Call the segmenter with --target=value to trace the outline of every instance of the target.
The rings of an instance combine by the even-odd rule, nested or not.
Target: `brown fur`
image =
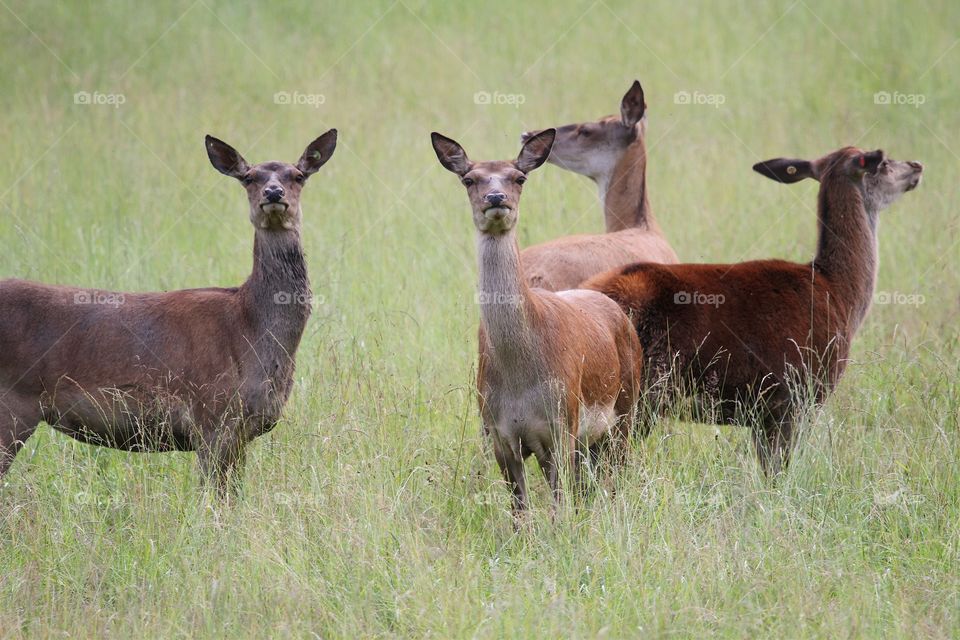
[[[574,288],[590,277],[622,265],[640,261],[663,263],[677,263],[676,254],[664,236],[651,211],[646,187],[645,104],[642,87],[636,81],[621,102],[621,116],[609,116],[598,120],[564,126],[557,129],[557,138],[548,161],[563,168],[589,176],[597,182],[604,194],[605,234],[567,236],[524,249],[520,254],[530,285],[555,291]],[[525,139],[537,132],[524,133]]]
[[[253,275],[239,288],[208,288],[159,293],[114,293],[12,280],[0,281],[0,429],[0,476],[6,472],[17,452],[41,420],[83,442],[132,451],[197,451],[205,473],[216,478],[218,490],[225,491],[229,474],[241,466],[245,443],[273,428],[291,391],[295,352],[310,312],[309,285],[300,239],[300,189],[303,181],[332,156],[337,134],[332,130],[309,146],[298,164],[266,163],[251,167],[229,146],[208,136],[208,152],[216,168],[246,184],[255,231]]]
[[[810,176],[820,180],[819,211],[820,237],[816,259],[807,265],[770,259],[729,265],[682,264],[676,265],[639,264],[623,267],[593,279],[584,285],[614,298],[631,316],[646,357],[645,386],[664,402],[688,393],[709,404],[697,419],[753,426],[759,456],[767,472],[776,472],[789,455],[797,412],[808,402],[821,403],[843,374],[853,336],[870,306],[877,268],[875,231],[878,211],[919,182],[921,166],[884,160],[882,153],[846,148],[813,162],[777,160],[759,164],[754,169],[783,182]]]
[[[479,301],[480,307],[478,393],[483,427],[492,441],[496,459],[513,492],[516,513],[528,506],[523,460],[534,454],[559,501],[559,452],[568,449],[573,473],[577,474],[583,452],[590,449],[595,458],[604,448],[611,447],[616,460],[622,459],[627,436],[634,418],[642,362],[638,340],[626,316],[612,300],[595,292],[579,290],[555,293],[530,287],[521,269],[515,231],[521,186],[528,173],[541,164],[549,152],[552,129],[528,140],[516,162],[471,162],[458,144],[434,133],[434,146],[441,163],[464,180],[474,212],[480,265]],[[610,422],[588,420],[609,411]],[[581,432],[581,425],[598,428],[588,433]]]

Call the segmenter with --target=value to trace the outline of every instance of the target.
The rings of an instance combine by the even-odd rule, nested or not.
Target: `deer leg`
[[[607,436],[590,447],[591,465],[594,469],[614,472],[622,468],[626,463],[630,442],[630,436],[637,421],[638,411],[636,403],[629,397],[621,397],[615,406],[616,416],[615,421]]]
[[[0,401],[0,479],[5,476],[17,454],[25,442],[34,432],[41,419],[38,410],[32,411],[19,411],[14,408],[16,403],[8,399]]]
[[[596,442],[588,447],[590,467],[596,473],[605,463],[609,457],[611,448],[610,445],[611,436]]]
[[[218,445],[215,464],[216,468],[214,480],[218,496],[222,499],[227,499],[238,496],[242,488],[243,471],[245,463],[245,443],[232,438],[224,438]]]
[[[200,443],[196,448],[202,475],[205,482],[213,485],[219,498],[225,499],[239,491],[245,454],[245,443],[241,437],[239,427],[228,422],[214,433],[200,438]]]
[[[610,435],[609,440],[609,446],[611,467],[613,471],[617,471],[624,467],[626,463],[630,445],[630,435],[636,416],[635,410],[632,414],[621,415],[617,419],[618,423]]]
[[[774,417],[767,418],[762,424],[754,427],[752,431],[753,439],[762,468],[768,477],[775,477],[784,471],[789,461],[793,440],[793,416],[788,415],[780,418]]]
[[[218,461],[213,451],[212,444],[204,442],[202,445],[196,448],[201,475],[201,479],[204,486],[217,486],[219,473],[218,465]]]
[[[555,514],[559,508],[562,498],[562,491],[559,479],[559,469],[558,460],[555,447],[546,448],[538,447],[534,452],[550,488],[553,496],[553,510]]]
[[[585,492],[584,463],[589,455],[588,449],[579,437],[579,402],[574,402],[567,410],[566,430],[567,436],[567,448],[570,464],[569,472],[571,480],[572,493],[576,496],[583,496]]]
[[[513,498],[512,507],[515,519],[517,518],[527,509],[528,501],[523,460],[519,450],[519,443],[516,444],[516,449],[507,446],[502,440],[495,436],[494,443],[494,449],[495,457],[503,475],[511,490]]]

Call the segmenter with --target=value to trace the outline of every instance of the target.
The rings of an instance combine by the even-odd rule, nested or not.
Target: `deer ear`
[[[866,173],[875,174],[878,170],[885,157],[884,151],[879,149],[874,151],[861,154],[854,158],[855,167],[861,174]]]
[[[470,170],[471,164],[465,151],[459,143],[436,132],[432,132],[431,136],[433,147],[440,162],[446,169],[460,176],[464,175]]]
[[[225,175],[240,179],[248,172],[249,166],[243,158],[233,147],[222,141],[208,134],[205,139],[205,146],[210,160],[213,166],[219,171]]]
[[[336,129],[331,129],[311,142],[307,147],[295,166],[303,173],[308,176],[316,172],[331,158],[336,147],[338,133]]]
[[[629,128],[633,128],[644,116],[646,107],[643,89],[639,81],[635,80],[630,88],[622,98],[621,107],[621,117],[623,125]]]
[[[806,178],[818,179],[812,163],[805,160],[782,158],[777,158],[754,164],[753,170],[773,180],[787,184],[794,183]]]
[[[548,158],[554,142],[556,133],[555,128],[546,129],[527,139],[522,148],[515,163],[518,170],[526,174],[542,165]]]

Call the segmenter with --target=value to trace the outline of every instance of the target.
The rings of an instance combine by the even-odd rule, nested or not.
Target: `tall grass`
[[[0,162],[0,276],[139,291],[241,283],[251,267],[252,235],[240,186],[210,168],[201,142],[208,131],[234,145],[251,161],[295,159],[309,141],[333,125],[341,131],[338,153],[304,189],[305,242],[314,290],[322,299],[299,352],[295,391],[281,425],[251,448],[242,500],[226,509],[202,494],[191,454],[135,455],[81,445],[44,426],[31,438],[0,487],[0,636],[507,636],[950,637],[960,634],[960,377],[958,243],[960,6],[951,2],[632,2],[618,1],[451,3],[414,0],[353,3],[274,2],[251,5],[221,1],[64,3],[5,0],[0,9],[0,122],[5,137]],[[599,495],[550,523],[546,485],[532,467],[535,511],[530,531],[513,534],[507,493],[480,436],[472,387],[475,359],[474,250],[469,208],[461,188],[436,162],[428,140],[431,129],[453,136],[480,160],[514,157],[522,130],[612,114],[633,78],[642,80],[648,100],[649,187],[655,213],[683,260],[725,261],[774,256],[808,261],[815,244],[815,184],[780,187],[750,172],[753,162],[780,155],[813,157],[850,143],[926,163],[925,183],[881,216],[879,290],[912,304],[876,304],[857,339],[849,371],[831,402],[812,422],[788,474],[776,485],[761,478],[746,432],[667,420],[636,448],[614,496]],[[546,166],[527,185],[520,225],[523,244],[602,228],[595,190],[585,179]],[[123,95],[122,106],[74,104],[80,91]],[[724,96],[719,107],[675,103],[680,91]],[[922,106],[874,104],[879,91],[924,97]],[[519,95],[520,106],[475,104],[476,92]],[[276,104],[277,92],[314,96],[319,106]]]

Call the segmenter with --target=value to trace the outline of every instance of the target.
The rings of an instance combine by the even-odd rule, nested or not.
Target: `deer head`
[[[246,189],[250,207],[250,219],[255,228],[270,231],[281,231],[298,229],[301,221],[300,193],[308,177],[318,171],[332,156],[337,142],[337,130],[331,129],[309,144],[296,164],[290,164],[272,161],[250,166],[232,146],[210,135],[206,135],[206,149],[212,165],[219,171],[240,181]]]
[[[646,106],[642,87],[636,79],[622,99],[619,116],[611,115],[595,120],[556,127],[556,136],[548,161],[560,167],[599,181],[610,176],[630,145],[644,136]],[[540,131],[530,131],[522,134],[521,139],[525,141],[536,135]]]
[[[917,187],[922,179],[923,165],[915,161],[898,161],[887,157],[881,149],[868,152],[852,147],[846,147],[813,161],[783,158],[778,158],[755,164],[753,170],[773,180],[788,184],[809,178],[819,181],[822,185],[830,181],[837,181],[841,184],[853,184],[860,192],[864,206],[870,215],[874,215],[894,202],[903,194]]]
[[[518,221],[519,200],[527,174],[543,164],[550,154],[556,130],[548,129],[528,138],[524,143],[516,160],[476,162],[471,161],[462,147],[455,141],[435,132],[431,134],[434,149],[441,164],[450,171],[458,175],[467,191],[473,211],[474,224],[481,234],[499,235],[512,230]]]

